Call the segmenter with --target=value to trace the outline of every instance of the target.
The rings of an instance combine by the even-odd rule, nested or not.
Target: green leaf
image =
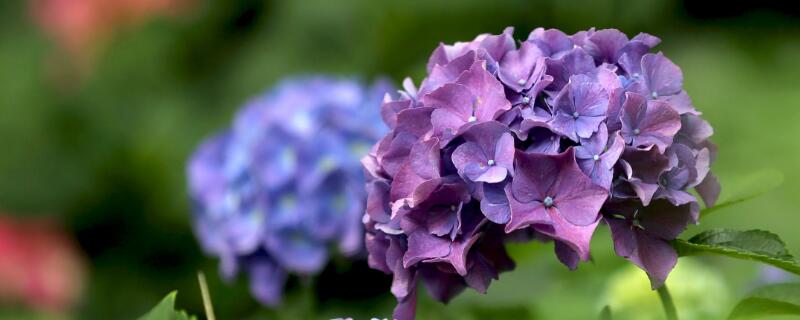
[[[772,265],[795,274],[800,274],[800,265],[787,250],[783,241],[776,235],[767,231],[759,230],[738,231],[723,229],[715,229],[702,232],[687,240],[678,239],[672,242],[674,247],[680,256],[686,256],[704,254],[717,254],[742,259],[753,260]]]
[[[599,317],[600,320],[611,320],[612,318],[612,316],[610,306],[606,305],[601,311]]]
[[[759,171],[738,179],[733,183],[724,185],[726,190],[733,190],[729,192],[735,195],[726,197],[712,207],[702,209],[700,213],[700,217],[704,217],[712,213],[730,206],[744,202],[753,199],[777,188],[783,183],[784,177],[780,171],[770,169]]]
[[[162,301],[146,314],[139,318],[139,320],[197,320],[197,318],[193,316],[189,316],[185,311],[176,311],[174,308],[177,291],[173,291],[166,296]]]
[[[736,305],[730,315],[728,319],[749,319],[771,315],[800,315],[800,283],[788,283],[780,284],[770,285],[756,289]]]

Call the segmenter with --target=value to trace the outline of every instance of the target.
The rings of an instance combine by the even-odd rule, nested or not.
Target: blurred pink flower
[[[83,259],[74,242],[66,233],[50,221],[38,219],[16,219],[0,215],[0,278],[0,304],[21,304],[34,309],[51,312],[65,312],[78,301],[85,279],[85,265]]]
[[[29,0],[29,9],[35,24],[62,50],[67,54],[67,60],[81,71],[85,70],[91,66],[92,60],[104,41],[111,36],[116,29],[141,23],[155,16],[168,15],[178,15],[194,4],[196,0]]]

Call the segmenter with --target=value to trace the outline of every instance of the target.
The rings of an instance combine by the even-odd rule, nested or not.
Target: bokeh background
[[[178,307],[202,315],[202,303],[196,281],[196,270],[207,273],[218,319],[325,319],[343,317],[388,317],[394,301],[388,292],[390,278],[368,269],[363,262],[334,261],[316,281],[291,281],[289,298],[280,310],[263,309],[249,296],[244,279],[229,285],[219,281],[215,261],[203,256],[189,227],[189,205],[185,186],[185,160],[200,140],[228,123],[235,109],[285,75],[324,72],[372,79],[383,75],[399,82],[407,75],[419,82],[425,72],[427,57],[439,42],[468,40],[483,32],[499,33],[506,26],[516,26],[516,38],[525,38],[535,26],[558,28],[570,33],[591,27],[617,27],[632,36],[643,30],[664,39],[658,48],[680,66],[685,74],[685,87],[716,133],[713,140],[721,147],[714,169],[723,184],[723,199],[764,187],[780,171],[785,183],[759,198],[712,214],[685,233],[686,237],[708,228],[768,229],[782,236],[791,251],[800,255],[800,11],[779,0],[729,1],[724,6],[698,1],[330,0],[0,0],[0,222],[7,221],[13,231],[32,227],[17,243],[32,243],[23,237],[50,233],[36,249],[16,249],[29,260],[50,266],[44,272],[20,272],[11,275],[49,277],[41,289],[16,298],[7,276],[0,275],[0,319],[135,319],[172,290],[179,290]],[[606,303],[621,317],[660,319],[663,315],[643,273],[614,255],[607,228],[600,228],[593,241],[593,261],[570,273],[552,257],[551,244],[512,245],[513,256],[518,260],[518,270],[502,275],[485,296],[467,292],[444,307],[421,296],[419,316],[422,319],[594,319]],[[736,300],[763,280],[765,271],[753,263],[710,257],[682,259],[669,283],[684,319],[722,319]],[[59,283],[59,288],[47,289],[47,283]]]

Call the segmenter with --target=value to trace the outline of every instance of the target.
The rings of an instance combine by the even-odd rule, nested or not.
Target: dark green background
[[[483,32],[499,33],[505,26],[516,26],[516,38],[525,38],[530,30],[539,26],[559,28],[569,33],[592,27],[616,27],[632,35],[643,31],[662,37],[661,50],[684,70],[686,90],[713,126],[720,153],[713,170],[723,180],[723,199],[762,185],[759,172],[776,169],[786,177],[783,186],[755,200],[718,212],[687,231],[687,236],[709,227],[762,228],[783,236],[792,252],[800,253],[800,89],[800,19],[779,1],[729,2],[723,7],[658,0],[638,1],[409,0],[403,1],[346,0],[266,1],[219,1],[207,1],[178,19],[157,19],[117,32],[84,81],[65,91],[47,80],[44,60],[56,49],[31,23],[24,1],[0,1],[0,208],[10,213],[55,216],[75,236],[90,261],[90,279],[83,301],[72,316],[76,319],[134,319],[172,290],[179,289],[178,306],[198,315],[203,312],[194,272],[202,269],[208,274],[218,319],[327,318],[349,315],[361,319],[371,316],[387,317],[393,301],[388,292],[388,279],[359,265],[336,260],[325,273],[328,279],[305,284],[293,280],[286,307],[271,312],[259,306],[249,297],[244,280],[230,287],[221,283],[216,275],[216,261],[203,257],[189,228],[184,163],[200,139],[228,124],[238,105],[287,75],[318,72],[360,76],[367,79],[385,75],[397,81],[408,75],[418,82],[424,76],[426,59],[438,43],[468,40]],[[445,307],[421,297],[420,318],[474,318],[589,319],[599,312],[613,273],[627,264],[614,255],[606,228],[593,241],[594,260],[571,273],[555,261],[551,245],[535,244],[513,246],[520,267],[491,286],[489,296],[466,293]],[[739,297],[752,287],[757,267],[754,263],[712,258],[695,259],[699,268],[713,271],[726,284],[728,296]],[[641,318],[661,317],[661,309],[655,308]],[[727,310],[731,302],[720,298],[721,310]],[[631,293],[648,289],[644,285],[630,287]]]

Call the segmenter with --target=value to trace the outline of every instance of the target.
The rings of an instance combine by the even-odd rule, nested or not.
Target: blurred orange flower
[[[61,312],[69,310],[79,299],[85,278],[85,266],[83,258],[72,239],[52,222],[44,220],[14,219],[0,215],[0,267],[0,304],[21,304],[34,309],[51,312]]]

